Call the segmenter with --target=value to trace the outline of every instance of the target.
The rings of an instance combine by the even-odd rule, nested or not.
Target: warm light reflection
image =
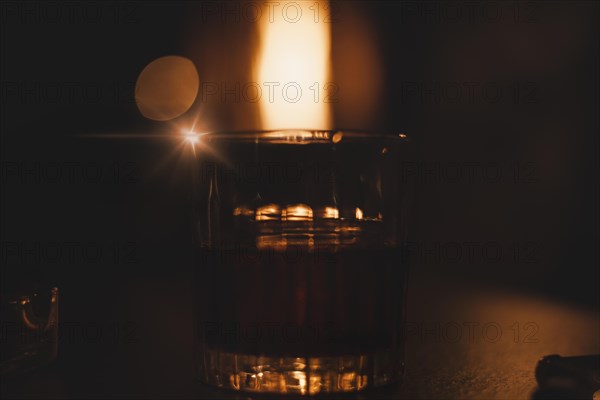
[[[195,157],[196,155],[197,157],[196,151],[196,147],[200,142],[200,135],[191,130],[188,132],[183,134],[184,145],[185,144],[186,144],[190,146]]]
[[[297,15],[298,3],[291,1],[276,2],[278,11],[273,19],[265,18],[261,19],[260,34],[261,46],[257,62],[255,75],[258,83],[264,88],[259,103],[263,129],[307,128],[331,129],[331,113],[328,103],[324,102],[325,91],[330,73],[330,25],[320,19],[317,23],[314,18],[306,12]],[[269,10],[265,8],[262,15],[269,15]]]
[[[343,136],[343,132],[339,131],[334,134],[332,138],[333,143],[338,143],[342,140]]]
[[[30,315],[33,315],[32,305],[31,307],[30,299],[26,297],[21,299],[21,317],[23,322],[29,329],[36,330],[40,328],[40,325],[30,318]]]
[[[199,143],[199,139],[200,140],[198,135],[193,133],[190,133],[185,135],[185,139],[188,143],[193,145]]]
[[[269,139],[273,143],[294,143],[298,144],[303,143],[311,143],[317,140],[328,140],[330,134],[326,131],[316,131],[294,130],[287,130],[283,131],[280,131],[264,133],[262,136]]]
[[[358,220],[362,220],[363,218],[363,212],[360,208],[356,208],[355,217]]]
[[[323,211],[323,218],[328,219],[335,219],[339,218],[339,210],[335,207],[325,207]]]
[[[268,204],[257,208],[255,216],[256,221],[271,221],[280,219],[281,212],[279,206],[275,204]]]
[[[233,215],[236,216],[254,217],[254,210],[251,209],[247,207],[236,207],[233,211]]]
[[[292,371],[292,377],[298,381],[298,388],[301,394],[305,394],[306,392],[306,373],[303,371]]]
[[[281,216],[283,221],[305,221],[313,219],[313,212],[312,208],[307,205],[303,204],[297,204],[293,205],[288,205],[282,212]]]

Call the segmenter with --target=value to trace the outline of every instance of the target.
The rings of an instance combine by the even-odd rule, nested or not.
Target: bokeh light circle
[[[165,56],[157,59],[148,64],[141,72],[138,77],[135,88],[135,98],[138,109],[144,117],[159,121],[167,121],[175,118],[183,114],[191,107],[195,100],[199,89],[199,78],[197,70],[193,62],[185,57],[177,56]]]

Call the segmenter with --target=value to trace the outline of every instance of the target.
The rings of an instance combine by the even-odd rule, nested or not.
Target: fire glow
[[[330,74],[330,59],[331,37],[329,25],[321,21],[316,22],[311,16],[297,14],[292,22],[288,19],[278,18],[271,20],[266,18],[260,21],[259,34],[261,43],[255,68],[256,80],[265,83],[281,92],[282,96],[262,96],[259,103],[260,112],[263,129],[310,128],[331,129],[332,120],[330,107],[323,100],[324,95],[323,91]],[[291,1],[282,1],[281,5],[282,9],[293,9]]]

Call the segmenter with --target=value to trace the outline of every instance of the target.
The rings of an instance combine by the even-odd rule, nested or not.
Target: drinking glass
[[[195,244],[197,251],[195,266],[195,323],[199,380],[207,384],[245,392],[308,395],[359,391],[400,381],[404,370],[404,341],[402,336],[408,268],[403,251],[407,230],[409,187],[401,175],[401,164],[407,157],[409,146],[407,135],[389,135],[348,131],[283,130],[278,131],[211,133],[195,137],[193,141],[195,159],[193,171]]]

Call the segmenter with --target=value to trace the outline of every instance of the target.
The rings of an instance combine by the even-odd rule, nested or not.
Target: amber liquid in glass
[[[267,235],[252,235],[257,241],[246,246],[201,249],[198,262],[197,288],[198,332],[200,339],[205,379],[217,385],[259,391],[288,391],[313,394],[323,392],[359,390],[368,386],[379,386],[396,379],[396,375],[402,373],[403,345],[401,330],[404,321],[407,268],[399,247],[370,246],[369,229],[360,229],[360,234],[341,238],[324,229],[317,230],[320,234],[309,233],[299,228]],[[304,378],[292,379],[304,370]]]

